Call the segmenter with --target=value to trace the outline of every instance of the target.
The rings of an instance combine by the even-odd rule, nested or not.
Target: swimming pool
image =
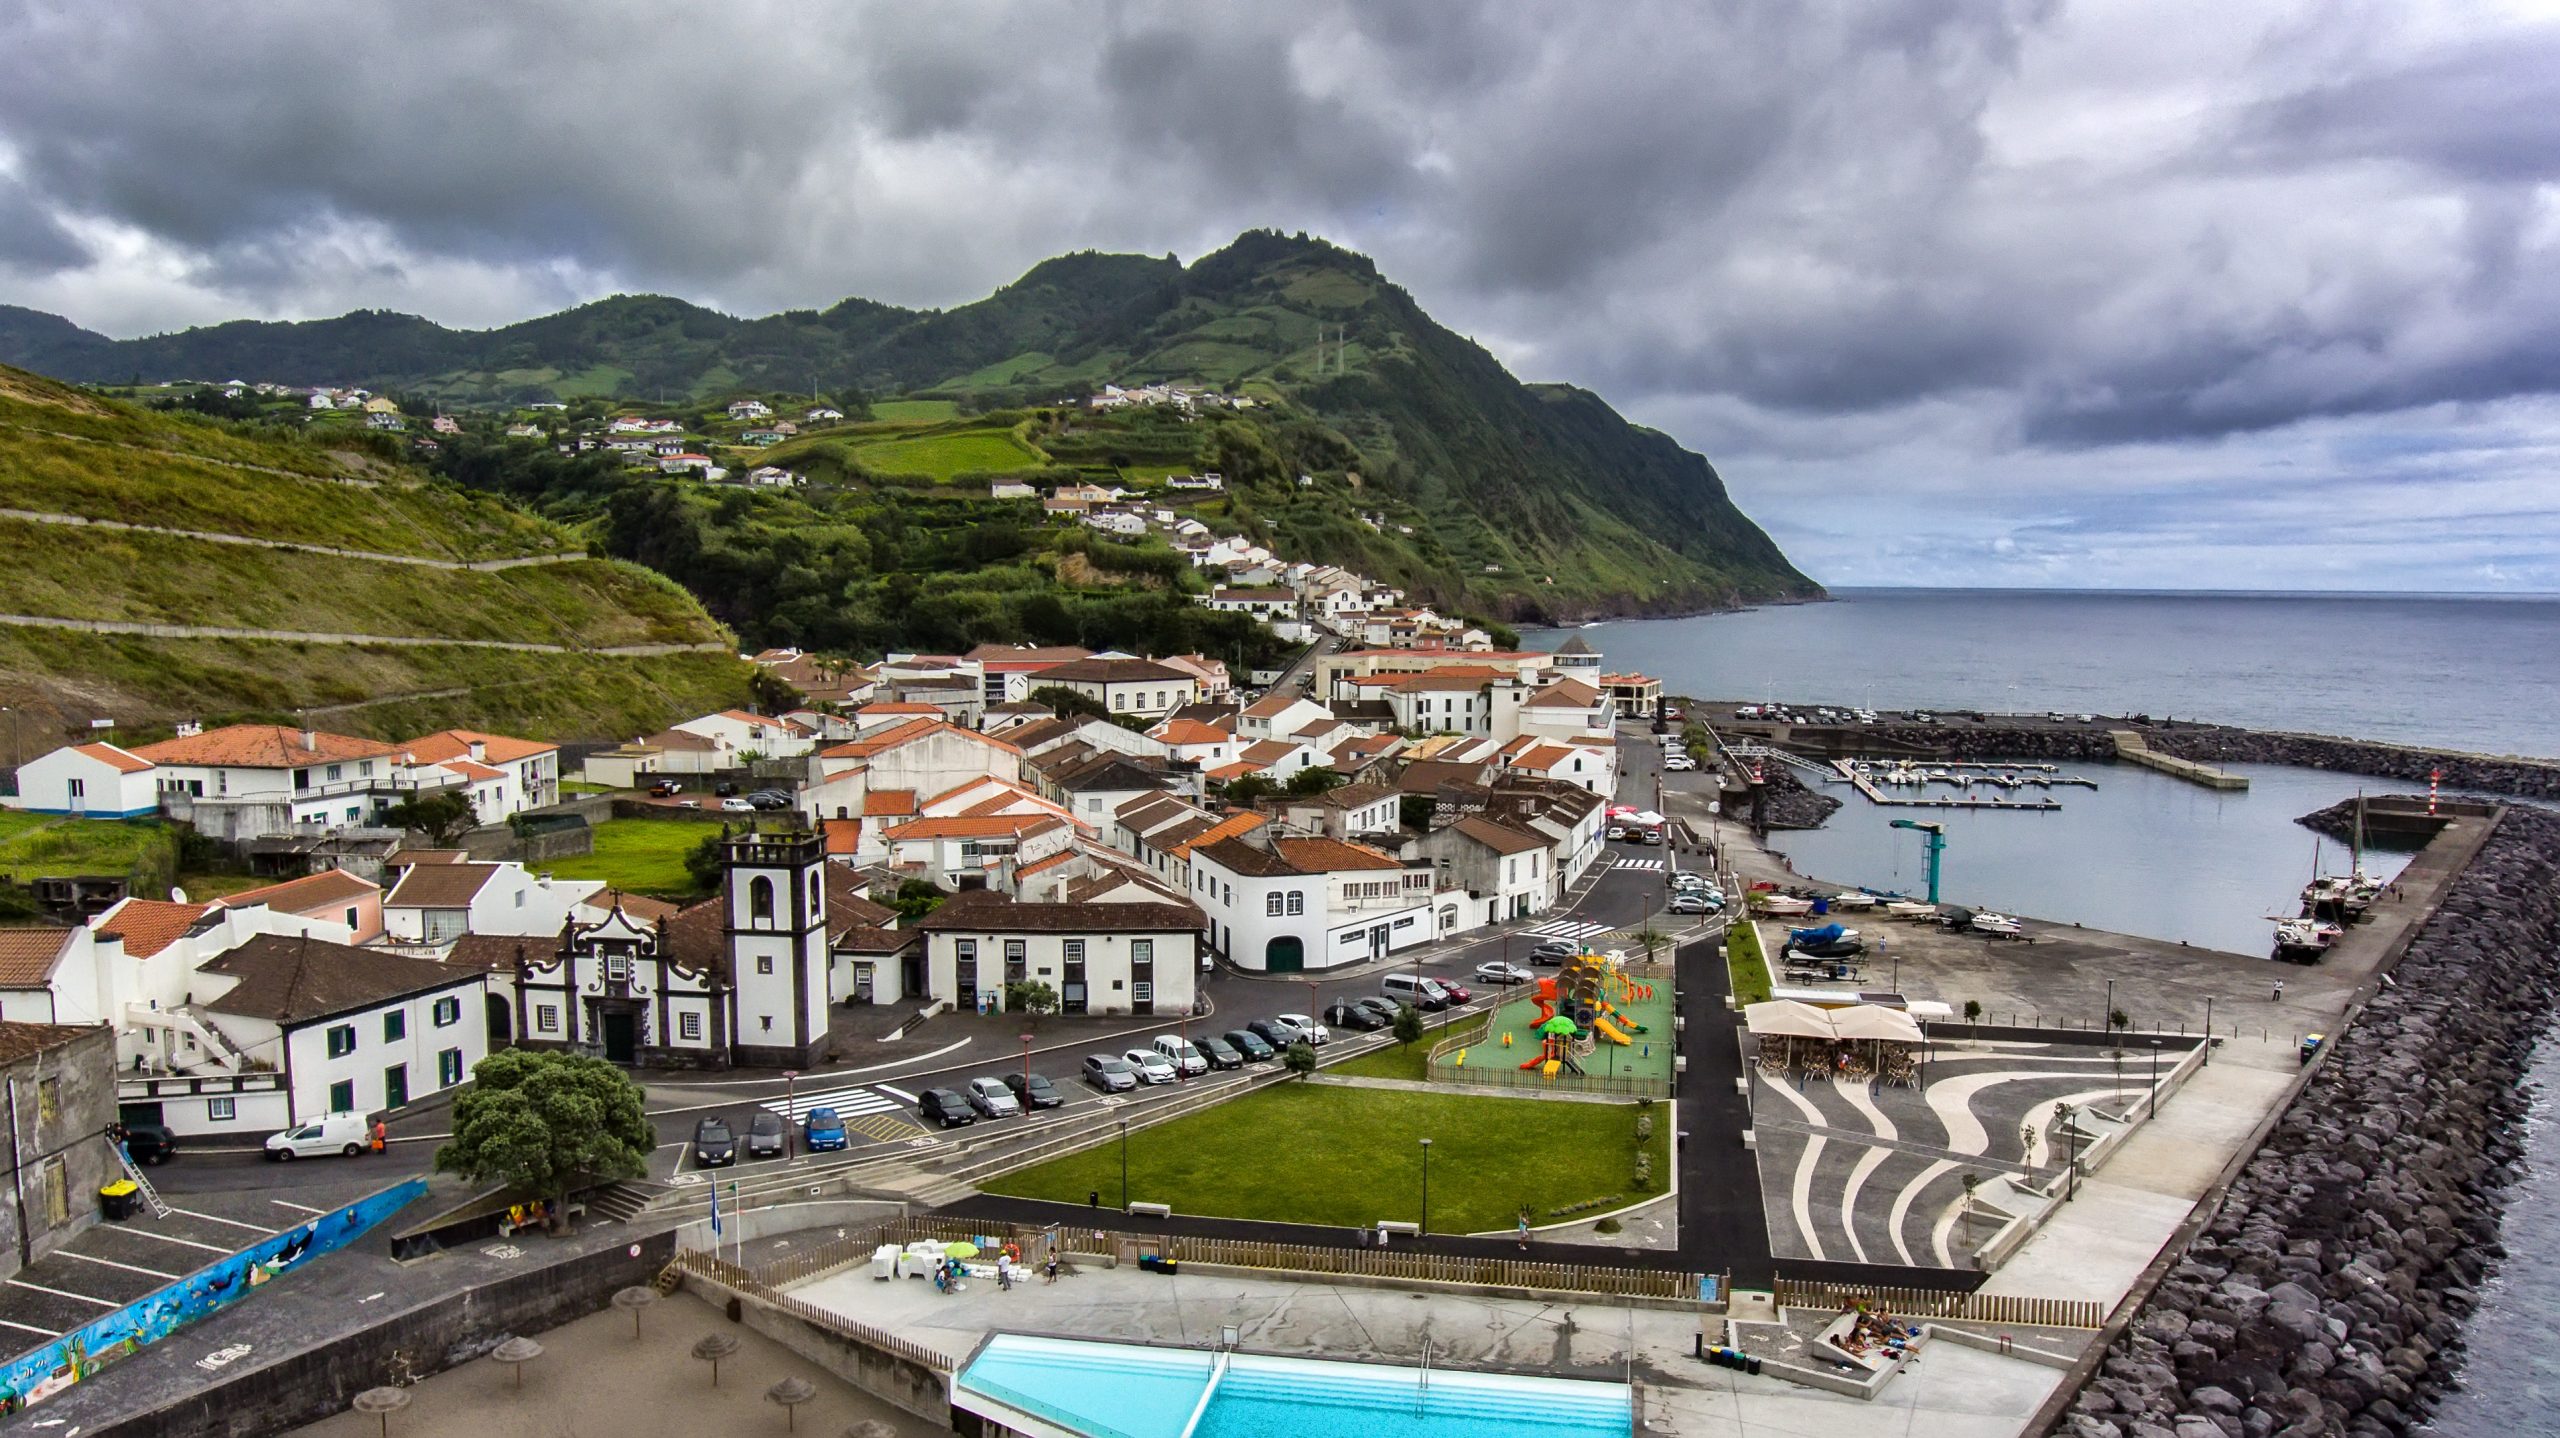
[[[1632,1430],[1632,1394],[1622,1383],[1463,1372],[1407,1366],[1151,1348],[1134,1345],[1001,1334],[991,1339],[955,1380],[954,1403],[974,1411],[973,1392],[1083,1438],[1342,1438],[1505,1438],[1532,1431],[1542,1438],[1625,1438]]]

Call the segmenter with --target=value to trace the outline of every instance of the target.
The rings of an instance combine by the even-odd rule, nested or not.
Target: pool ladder
[[[1430,1341],[1426,1338],[1423,1348],[1417,1394],[1416,1404],[1414,1412],[1417,1419],[1423,1417],[1427,1406],[1428,1386],[1431,1368],[1432,1348]]]

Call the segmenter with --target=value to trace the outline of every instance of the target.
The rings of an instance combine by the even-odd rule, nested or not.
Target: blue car
[[[841,1119],[834,1109],[822,1107],[809,1111],[806,1120],[806,1144],[811,1151],[841,1150],[848,1147],[848,1137]]]

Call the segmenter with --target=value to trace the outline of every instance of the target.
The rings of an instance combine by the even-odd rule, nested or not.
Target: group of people
[[[1836,1341],[1842,1350],[1862,1358],[1872,1352],[1880,1351],[1889,1357],[1898,1355],[1908,1344],[1910,1333],[1881,1308],[1870,1308],[1862,1304],[1855,1308],[1852,1326]]]
[[[1031,1266],[1022,1263],[1016,1245],[1008,1243],[994,1254],[995,1273],[1000,1290],[1010,1291],[1018,1279],[1027,1278]],[[932,1277],[937,1292],[946,1294],[959,1291],[967,1270],[959,1258],[945,1257],[933,1268]],[[1045,1284],[1055,1284],[1060,1271],[1060,1261],[1054,1248],[1040,1268]]]

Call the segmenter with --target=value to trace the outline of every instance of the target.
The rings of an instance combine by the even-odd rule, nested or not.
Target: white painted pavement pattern
[[[1525,932],[1534,937],[1574,940],[1590,938],[1611,931],[1614,926],[1594,922],[1574,920],[1556,920],[1533,927]]]
[[[1623,869],[1660,872],[1665,867],[1665,861],[1659,858],[1643,858],[1621,857],[1617,860],[1615,867]]]
[[[763,1102],[758,1107],[797,1122],[816,1108],[833,1108],[840,1117],[849,1119],[864,1115],[898,1110],[902,1106],[899,1099],[871,1086],[854,1086],[795,1093]]]

